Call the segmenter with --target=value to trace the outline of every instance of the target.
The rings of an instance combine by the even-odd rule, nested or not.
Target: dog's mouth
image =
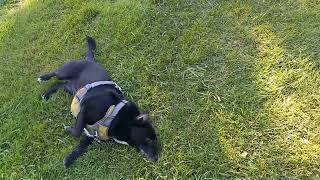
[[[158,160],[158,156],[157,155],[149,154],[144,151],[140,149],[140,151],[146,158],[147,159],[150,161],[156,162]]]
[[[147,159],[150,161],[156,162],[158,160],[158,156],[159,156],[156,149],[155,149],[151,147],[144,146],[140,146],[139,151],[140,149],[140,151],[146,158]]]

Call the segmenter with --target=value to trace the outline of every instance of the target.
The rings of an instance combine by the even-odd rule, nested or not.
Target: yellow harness
[[[108,132],[110,124],[107,126],[103,125],[104,118],[103,118],[96,123],[92,125],[86,125],[85,132],[86,134],[90,136],[95,136],[96,134],[99,138],[99,140],[105,140],[109,139],[108,134]],[[105,117],[111,115],[115,108],[115,105],[111,105],[113,106],[110,106],[106,113]]]
[[[111,105],[108,109],[104,117],[93,125],[86,125],[86,128],[84,128],[84,132],[85,132],[87,136],[95,138],[97,140],[105,140],[109,139],[108,134],[109,127],[112,121],[121,109],[127,102],[128,101],[123,100],[116,105]],[[114,85],[117,89],[121,91],[121,89],[117,84],[112,81],[100,81],[89,84],[78,90],[73,99],[71,105],[71,113],[76,119],[80,111],[81,103],[82,100],[89,89],[102,85]]]
[[[81,101],[86,93],[87,91],[88,90],[84,87],[85,88],[80,88],[82,89],[78,90],[73,99],[71,105],[71,112],[74,117],[77,118],[78,115],[80,111],[80,105]]]

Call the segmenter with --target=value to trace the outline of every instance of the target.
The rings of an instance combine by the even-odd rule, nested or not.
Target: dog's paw
[[[68,132],[70,129],[71,128],[73,127],[64,125],[63,128],[64,126],[64,130]]]
[[[45,94],[44,93],[41,97],[42,100],[44,101],[48,101],[50,97],[51,96],[49,96]]]
[[[65,126],[64,129],[66,133],[76,138],[79,138],[81,135],[81,131],[79,131],[75,128],[70,126]]]
[[[71,126],[64,126],[64,131],[68,134],[74,136],[74,128]]]
[[[38,77],[37,82],[41,83],[43,80],[41,77]]]
[[[63,163],[63,164],[66,169],[70,167],[73,162],[73,160],[70,155],[68,155],[64,158]]]

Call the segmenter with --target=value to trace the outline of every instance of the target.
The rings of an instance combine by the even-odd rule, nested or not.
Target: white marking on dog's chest
[[[120,144],[129,145],[127,142],[118,140],[115,138],[112,139],[114,140],[118,143]]]

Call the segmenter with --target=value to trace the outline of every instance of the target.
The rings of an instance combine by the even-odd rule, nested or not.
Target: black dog
[[[86,53],[85,59],[70,61],[64,64],[57,70],[41,76],[38,79],[39,82],[47,80],[55,76],[59,79],[64,81],[54,85],[42,95],[43,100],[48,100],[51,95],[59,89],[63,89],[67,92],[74,96],[72,107],[72,111],[76,119],[76,123],[74,127],[65,127],[66,132],[76,137],[80,137],[83,131],[87,134],[81,140],[77,148],[65,158],[64,163],[65,167],[69,167],[76,159],[84,153],[89,145],[95,140],[99,141],[102,140],[112,139],[119,143],[127,144],[135,148],[146,156],[148,160],[156,161],[158,158],[159,150],[155,130],[150,122],[148,113],[141,113],[135,103],[126,101],[119,86],[113,82],[109,74],[99,65],[95,62],[93,54],[96,47],[95,39],[87,36],[87,43],[88,49]]]

